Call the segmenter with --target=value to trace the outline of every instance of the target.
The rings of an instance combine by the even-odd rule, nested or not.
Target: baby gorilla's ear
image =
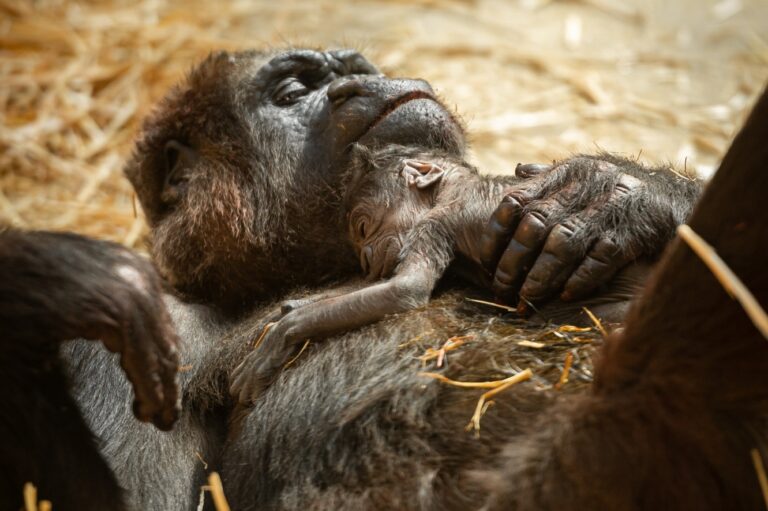
[[[403,160],[403,168],[401,172],[408,186],[414,186],[420,190],[427,189],[436,184],[441,180],[444,174],[445,170],[433,163],[410,159]]]

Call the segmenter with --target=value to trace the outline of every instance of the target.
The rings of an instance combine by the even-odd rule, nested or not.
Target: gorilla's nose
[[[348,49],[330,51],[329,54],[331,58],[340,65],[340,69],[335,70],[344,75],[367,74],[379,74],[379,70],[357,51]]]
[[[334,108],[338,108],[348,100],[354,97],[367,96],[373,95],[372,91],[368,89],[360,78],[352,77],[343,77],[332,82],[329,86],[327,92],[327,96]]]
[[[431,97],[434,95],[434,91],[426,81],[418,79],[391,79],[381,75],[359,75],[339,78],[330,84],[327,91],[327,97],[336,110],[352,98],[361,97],[369,97],[383,104],[389,103],[414,93]]]

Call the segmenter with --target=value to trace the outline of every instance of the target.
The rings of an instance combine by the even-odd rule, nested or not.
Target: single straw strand
[[[768,315],[753,295],[743,283],[717,254],[714,248],[705,241],[686,224],[682,224],[677,229],[678,234],[701,259],[729,294],[739,302],[753,323],[763,336],[768,340]]]

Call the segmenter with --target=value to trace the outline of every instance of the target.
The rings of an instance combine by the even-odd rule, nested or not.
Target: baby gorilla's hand
[[[294,321],[296,314],[292,312],[303,303],[297,300],[284,303],[281,307],[282,318],[265,326],[265,331],[254,348],[234,370],[231,376],[230,394],[241,404],[248,405],[254,402],[272,383],[281,369],[286,364],[293,352],[297,343],[295,332]]]

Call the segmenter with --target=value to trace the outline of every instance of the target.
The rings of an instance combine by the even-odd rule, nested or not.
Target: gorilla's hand
[[[160,429],[169,430],[179,414],[178,392],[176,377],[178,370],[177,338],[162,299],[160,280],[149,261],[116,244],[92,240],[76,235],[60,233],[6,231],[0,234],[0,325],[7,326],[3,341],[13,343],[8,348],[41,356],[49,352],[46,345],[77,338],[100,339],[109,350],[120,354],[120,363],[133,386],[135,395],[134,413],[139,420],[152,422]]]
[[[667,168],[646,168],[632,161],[605,154],[595,156],[578,156],[552,165],[519,165],[515,174],[523,179],[518,187],[509,191],[494,213],[483,235],[481,246],[481,262],[493,278],[492,289],[501,299],[512,300],[518,297],[520,311],[525,311],[528,304],[544,301],[559,294],[562,300],[573,300],[589,294],[607,282],[626,264],[640,257],[656,257],[674,236],[674,228],[688,216],[701,189],[700,183],[683,177]]]

